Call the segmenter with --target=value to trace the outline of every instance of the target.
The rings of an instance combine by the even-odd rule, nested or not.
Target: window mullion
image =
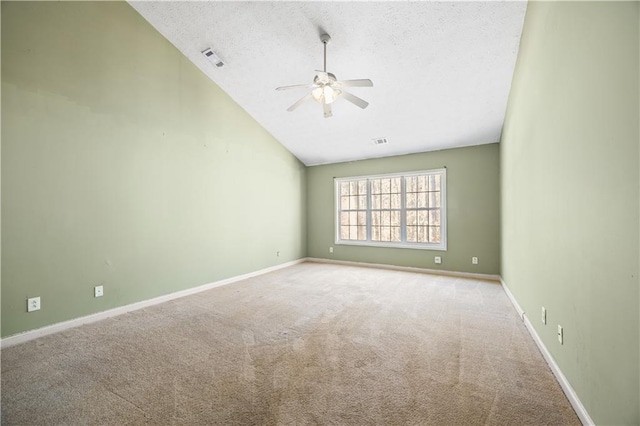
[[[406,188],[405,179],[403,175],[401,178],[401,242],[406,242],[406,200],[405,202],[406,196]]]
[[[366,233],[367,241],[370,242],[371,240],[371,222],[372,218],[371,211],[372,204],[371,197],[371,180],[367,178],[367,200],[366,223]]]

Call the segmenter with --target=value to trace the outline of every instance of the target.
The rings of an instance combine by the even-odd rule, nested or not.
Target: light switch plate
[[[558,330],[557,334],[559,343],[562,344],[563,344],[563,327],[560,325],[558,325]]]

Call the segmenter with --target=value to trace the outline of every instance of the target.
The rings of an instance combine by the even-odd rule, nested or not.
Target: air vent
[[[225,64],[218,56],[214,51],[209,48],[205,49],[207,50],[202,51],[202,54],[212,63],[217,67],[219,68],[224,66]]]
[[[385,138],[373,138],[372,141],[374,145],[381,145],[389,143],[387,142],[389,141]]]

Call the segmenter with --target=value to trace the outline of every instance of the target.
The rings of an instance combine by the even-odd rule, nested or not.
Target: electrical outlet
[[[40,310],[41,306],[41,301],[40,297],[35,297],[33,298],[28,298],[27,303],[27,311],[30,312]]]
[[[280,251],[277,251],[276,254],[278,258],[280,255]]]
[[[472,257],[472,264],[477,265],[478,263],[478,257]]]
[[[543,306],[541,309],[541,320],[543,324],[545,324],[547,323],[546,312],[546,308]]]
[[[333,247],[329,247],[329,253],[333,253]]]
[[[558,340],[560,344],[563,344],[563,327],[560,325],[558,325],[557,332]]]
[[[104,292],[103,290],[103,286],[101,285],[99,286],[94,287],[94,297],[102,297]]]
[[[434,260],[436,264],[441,264],[441,260],[442,261],[440,256],[436,256],[435,255]]]

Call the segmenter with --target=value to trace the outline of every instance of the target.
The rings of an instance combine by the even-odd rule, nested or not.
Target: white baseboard
[[[245,274],[187,289],[149,299],[142,301],[77,318],[21,333],[4,338],[0,342],[0,347],[5,348],[29,341],[44,336],[60,332],[65,330],[105,319],[165,302],[211,289],[268,273],[304,262],[307,258],[302,258],[296,260]]]
[[[535,330],[533,326],[502,278],[497,275],[481,274],[390,265],[317,258],[302,258],[275,266],[176,292],[82,317],[54,324],[7,337],[0,341],[0,347],[5,348],[29,341],[37,338],[126,313],[211,289],[271,272],[307,261],[311,262],[336,264],[411,272],[499,281],[514,307],[523,320],[525,325],[562,388],[581,421],[585,425],[595,425],[575,392]]]
[[[560,385],[569,401],[583,425],[588,426],[595,426],[595,422],[592,420],[587,411],[567,379],[562,372],[560,368],[536,331],[526,314],[522,309],[513,295],[508,288],[505,282],[500,278],[501,285],[514,307],[518,312],[524,322],[525,326],[535,342]]]
[[[493,281],[500,281],[500,277],[497,275],[483,274],[462,272],[411,267],[383,264],[367,263],[363,262],[347,261],[322,258],[309,258],[305,259],[310,262],[335,264],[382,269],[421,273],[436,275],[452,276],[456,277],[478,279]]]
[[[520,317],[520,318],[524,320],[524,312],[511,292],[504,281],[503,280],[501,276],[500,278],[500,282],[504,291],[514,307],[518,313]]]

